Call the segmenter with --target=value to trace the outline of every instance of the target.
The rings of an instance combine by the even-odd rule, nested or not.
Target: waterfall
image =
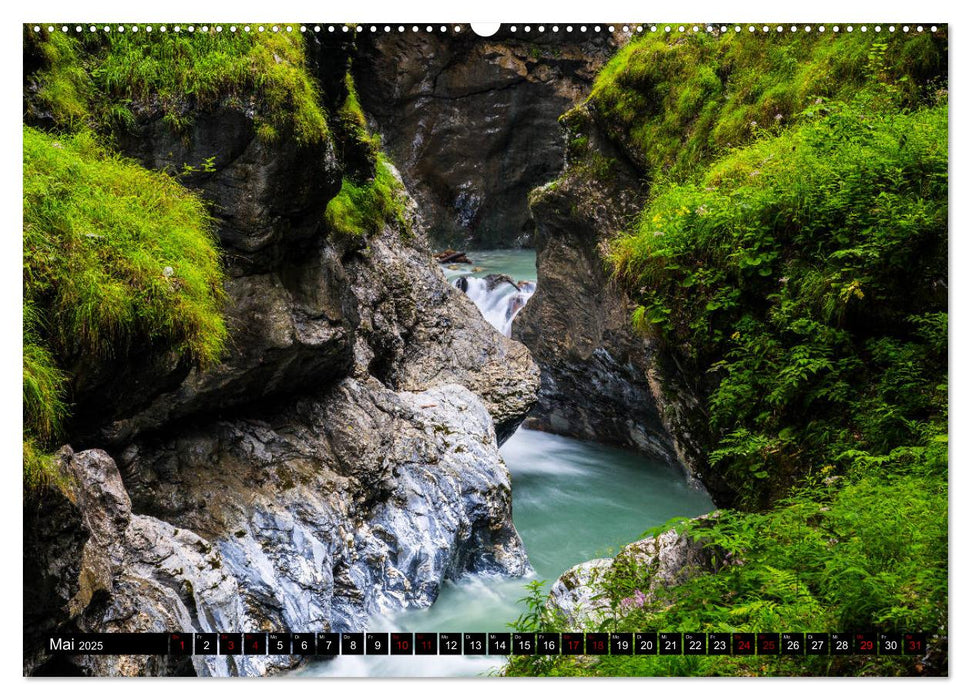
[[[491,274],[482,278],[463,276],[456,279],[453,284],[466,293],[479,309],[485,319],[508,338],[511,334],[512,321],[535,291],[535,283],[527,281],[515,282],[506,274]]]

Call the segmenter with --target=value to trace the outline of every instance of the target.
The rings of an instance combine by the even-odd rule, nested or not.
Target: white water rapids
[[[520,428],[499,450],[512,476],[514,520],[535,573],[523,578],[502,578],[487,574],[469,574],[443,583],[439,596],[430,608],[391,610],[372,616],[365,631],[384,632],[505,632],[526,608],[523,602],[528,581],[541,579],[545,591],[567,569],[586,560],[615,554],[621,547],[643,536],[644,531],[677,516],[692,517],[713,510],[708,494],[687,484],[679,468],[634,453],[599,444]],[[453,264],[442,267],[451,284],[465,277],[470,296],[487,320],[508,336],[512,320],[535,289],[535,254],[529,250],[469,251],[472,264]],[[506,660],[501,656],[393,656],[367,655],[313,660],[293,673],[299,676],[366,677],[431,677],[484,675],[499,669]]]
[[[511,334],[512,321],[535,291],[535,283],[524,281],[514,284],[508,278],[492,276],[481,278],[468,276],[458,278],[454,284],[465,292],[476,305],[486,320],[508,338]]]
[[[513,320],[525,305],[536,289],[535,257],[532,251],[509,250],[469,252],[473,264],[451,264],[442,268],[449,282],[467,294],[490,324],[506,336],[510,337]]]

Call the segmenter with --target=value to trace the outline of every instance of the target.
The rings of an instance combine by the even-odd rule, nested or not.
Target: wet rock
[[[274,270],[294,248],[319,236],[323,213],[328,201],[340,190],[342,170],[330,140],[302,146],[290,137],[268,142],[256,136],[253,105],[239,105],[228,99],[224,105],[212,110],[197,110],[187,103],[184,108],[193,116],[184,131],[176,132],[164,117],[164,111],[151,104],[136,106],[134,127],[119,136],[119,148],[148,168],[178,175],[187,186],[201,190],[204,199],[211,203],[221,245],[227,252],[226,259],[231,276]]]
[[[684,466],[690,477],[701,480],[718,503],[730,497],[716,472],[708,468],[705,452],[705,418],[696,401],[698,378],[686,377],[669,355],[631,327],[634,305],[626,293],[611,279],[605,257],[607,241],[636,217],[646,195],[636,167],[606,136],[587,107],[579,107],[566,118],[573,138],[588,145],[558,180],[532,192],[529,203],[536,222],[534,245],[537,251],[537,289],[525,308],[513,319],[512,336],[527,345],[542,370],[538,404],[525,424],[530,428],[618,445]],[[595,177],[586,163],[595,162],[601,166]]]
[[[254,404],[312,386],[325,386],[347,375],[353,364],[353,332],[345,305],[350,296],[341,264],[333,249],[323,244],[314,254],[281,270],[229,279],[225,286],[230,302],[226,311],[230,337],[224,359],[215,367],[191,367],[178,385],[151,397],[128,415],[117,418],[99,431],[100,444],[123,444],[145,430],[155,430],[185,417]]]
[[[663,423],[647,377],[655,359],[652,345],[634,333],[630,325],[631,301],[611,282],[601,255],[602,243],[636,213],[640,197],[637,174],[605,141],[601,146],[614,164],[611,178],[593,178],[580,169],[568,170],[562,179],[533,193],[530,204],[538,227],[533,240],[537,251],[538,286],[528,305],[513,321],[513,336],[528,346],[543,370],[538,405],[527,423],[531,428],[619,445],[674,462],[676,452]]]
[[[114,461],[104,451],[62,452],[62,462],[71,484],[55,508],[73,507],[74,518],[58,518],[74,537],[33,535],[24,542],[40,553],[37,563],[61,589],[58,608],[35,620],[34,630],[95,631],[360,630],[370,614],[432,604],[445,580],[478,571],[518,577],[529,571],[525,551],[512,523],[510,476],[498,453],[491,417],[474,394],[455,384],[417,393],[388,391],[375,381],[346,380],[319,400],[305,400],[260,420],[236,420],[198,427],[161,442],[139,442],[126,452],[122,466],[125,484]],[[71,657],[67,662],[78,671],[99,675],[156,675],[176,671],[165,657]],[[292,666],[299,659],[268,657],[193,657],[190,671],[200,675],[260,675]],[[37,671],[53,660],[36,655],[25,661],[25,672]],[[68,574],[50,572],[55,564],[63,565]]]
[[[505,337],[484,320],[472,301],[458,289],[448,284],[437,265],[429,265],[427,252],[419,240],[407,245],[394,236],[385,235],[370,242],[367,254],[348,260],[345,264],[357,302],[360,341],[357,346],[359,368],[396,390],[417,391],[450,383],[460,383],[480,396],[494,419],[500,445],[515,431],[534,404],[539,386],[539,370],[527,349],[520,343]]]
[[[418,393],[387,391],[376,382],[347,379],[319,400],[304,400],[264,419],[220,422],[160,443],[138,444],[123,467],[137,507],[212,540],[224,568],[237,579],[248,614],[264,629],[360,629],[369,614],[432,604],[443,581],[475,570],[520,576],[528,570],[525,553],[511,520],[511,493],[508,472],[498,455],[491,418],[474,394],[454,384]]]
[[[580,630],[588,627],[592,628],[611,615],[610,601],[604,598],[602,592],[598,586],[610,570],[612,559],[600,558],[578,564],[562,574],[551,588],[546,604],[547,610],[561,620],[563,630]]]
[[[492,291],[503,284],[507,284],[517,289],[519,289],[517,285],[509,275],[498,273],[493,273],[485,276],[483,279],[485,281],[487,290]]]
[[[670,529],[656,537],[640,540],[625,546],[615,558],[601,558],[582,563],[568,570],[552,586],[546,605],[548,612],[564,621],[565,629],[588,629],[619,613],[629,612],[633,606],[650,607],[660,590],[678,585],[699,574],[716,571],[721,557],[717,555],[713,564],[713,553],[705,541],[695,541]],[[629,598],[613,601],[604,594],[604,584],[621,571],[628,577],[631,571],[636,571],[645,583]]]
[[[488,40],[470,33],[364,33],[359,36],[354,71],[363,107],[376,123],[388,153],[401,170],[405,182],[418,201],[434,241],[455,246],[468,243],[478,248],[522,245],[531,236],[532,226],[526,203],[528,191],[552,179],[562,169],[564,138],[556,127],[558,116],[586,95],[597,71],[616,47],[611,36],[587,33],[582,36],[512,34],[505,28]]]
[[[41,638],[47,634],[81,632],[168,632],[173,630],[211,632],[252,628],[240,604],[236,581],[214,565],[213,546],[188,530],[180,529],[150,517],[132,513],[131,502],[114,461],[102,450],[91,450],[76,454],[67,446],[58,455],[64,486],[49,488],[30,508],[36,522],[58,522],[61,529],[54,541],[45,531],[25,531],[25,552],[31,552],[32,568],[48,568],[58,560],[66,567],[54,576],[65,592],[56,598],[60,604],[28,612],[31,632]],[[44,675],[48,668],[95,675],[225,675],[242,672],[266,672],[270,667],[264,659],[232,659],[214,656],[180,660],[155,656],[50,655],[43,644],[30,644],[24,660],[24,673]],[[72,517],[62,517],[63,503],[73,504]],[[38,600],[55,600],[41,593]],[[25,584],[25,593],[33,590]]]

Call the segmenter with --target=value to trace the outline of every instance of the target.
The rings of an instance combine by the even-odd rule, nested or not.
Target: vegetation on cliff
[[[789,674],[902,674],[946,672],[947,598],[947,242],[948,137],[946,79],[940,39],[852,37],[677,39],[653,37],[633,42],[602,72],[590,100],[597,122],[641,169],[652,188],[639,219],[610,241],[609,266],[638,305],[631,321],[704,387],[700,399],[709,430],[708,461],[734,490],[737,508],[707,523],[683,523],[677,526],[708,543],[721,568],[665,591],[659,600],[645,602],[639,595],[651,573],[633,569],[606,582],[602,592],[614,607],[608,630],[757,631],[924,631],[930,635],[930,656],[919,658],[611,657],[589,664],[570,659],[516,659],[508,672],[576,675]],[[526,626],[543,626],[542,601],[536,598]],[[573,155],[581,168],[591,157],[574,144]]]
[[[394,172],[393,167],[380,150],[379,140],[368,131],[365,117],[359,101],[351,73],[349,70],[344,79],[344,98],[337,112],[336,129],[336,140],[342,159],[348,166],[338,195],[328,202],[324,217],[330,231],[348,240],[360,239],[365,236],[378,234],[386,223],[396,222],[400,231],[406,232],[410,230],[404,216],[405,202],[404,189]]]
[[[221,314],[222,274],[210,219],[203,203],[169,176],[147,170],[102,148],[88,131],[58,138],[24,127],[23,265],[24,303],[24,398],[25,438],[44,444],[57,437],[66,411],[65,365],[85,356],[96,358],[123,358],[143,344],[163,343],[206,364],[219,358],[227,333]],[[27,462],[29,482],[39,477],[34,459]]]
[[[42,66],[33,76],[37,99],[27,101],[35,119],[45,117],[61,128],[89,127],[107,132],[134,125],[136,111],[146,106],[163,111],[166,121],[177,131],[188,127],[194,109],[210,109],[226,101],[253,109],[258,135],[267,140],[286,138],[302,143],[324,142],[329,133],[317,86],[307,69],[302,35],[294,32],[221,31],[161,32],[159,25],[151,25],[154,31],[65,34],[60,32],[44,33],[42,40],[27,30],[28,45],[36,46]]]
[[[286,141],[317,149],[322,158],[343,170],[342,188],[320,215],[321,232],[359,242],[391,223],[407,234],[404,192],[377,139],[369,133],[349,71],[338,94],[322,94],[301,33],[282,26],[223,31],[140,25],[138,32],[36,32],[25,26],[24,159],[24,481],[28,488],[50,477],[44,452],[73,437],[66,430],[79,382],[74,374],[125,366],[141,351],[173,352],[204,366],[218,361],[228,333],[220,312],[224,304],[223,275],[213,221],[200,193],[188,191],[178,180],[201,170],[188,165],[173,177],[147,170],[113,151],[148,120],[162,120],[184,139],[192,139],[191,122],[199,113],[233,109],[251,117],[256,139],[264,143]],[[218,178],[215,155],[200,166],[203,172]],[[338,73],[348,60],[346,47],[334,50]]]
[[[765,36],[742,34],[675,36],[660,32],[646,34],[623,47],[598,75],[588,100],[600,123],[650,180],[662,174],[675,178],[688,176],[727,149],[744,145],[768,131],[779,133],[816,98],[847,100],[874,77],[893,82],[902,102],[910,105],[923,99],[928,82],[947,72],[942,40],[926,34],[883,38],[873,33],[798,32],[774,32]]]
[[[383,155],[379,155],[375,164],[373,176],[362,180],[344,177],[340,193],[328,202],[325,218],[330,231],[349,239],[378,234],[386,222],[396,221],[402,231],[408,230],[404,217],[404,191],[399,180],[395,176],[390,165]]]
[[[860,449],[884,454],[901,445],[923,444],[942,430],[947,401],[947,104],[906,113],[886,112],[869,102],[851,106],[829,105],[826,115],[736,152],[715,163],[697,181],[666,188],[656,194],[632,233],[614,241],[613,259],[618,274],[641,300],[633,321],[671,347],[697,371],[718,379],[707,401],[710,424],[718,443],[710,458],[746,506],[760,506],[805,473],[845,462]]]

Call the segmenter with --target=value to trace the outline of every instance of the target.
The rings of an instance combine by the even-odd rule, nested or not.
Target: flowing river
[[[389,617],[371,618],[368,631],[443,632],[506,632],[524,609],[525,584],[534,579],[544,580],[546,589],[567,569],[583,561],[616,553],[623,545],[640,538],[643,532],[677,516],[693,517],[714,509],[708,494],[689,485],[680,469],[628,451],[521,428],[499,449],[512,477],[514,523],[524,543],[536,575],[522,580],[472,575],[444,585],[436,604],[427,609],[401,611]],[[330,661],[312,662],[297,675],[396,677],[419,676],[469,676],[486,674],[502,665],[503,657],[479,656],[342,656]],[[452,283],[466,275],[506,274],[516,281],[535,282],[535,258],[532,250],[470,251],[471,264],[444,270]],[[517,310],[510,315],[495,313],[494,318],[505,324]],[[495,300],[483,295],[487,311]],[[512,289],[508,290],[497,290],[506,297]]]

